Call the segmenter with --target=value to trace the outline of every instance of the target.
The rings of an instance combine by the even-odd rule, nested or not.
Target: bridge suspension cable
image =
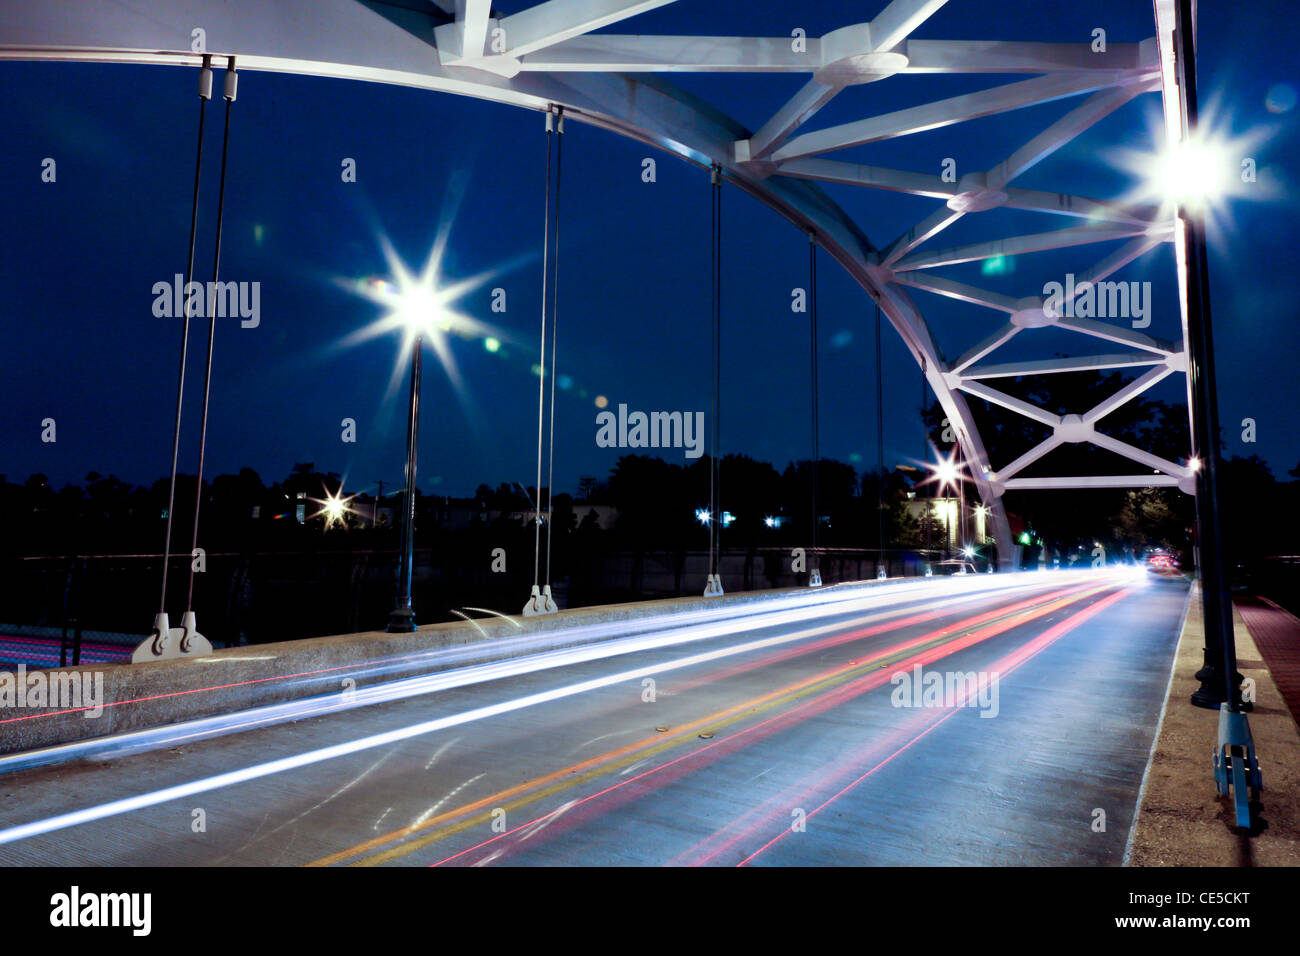
[[[923,354],[920,358],[920,396],[918,414],[922,432],[922,449],[919,461],[923,462],[927,460],[929,445],[929,433],[927,429],[925,420],[927,389],[926,368],[926,359]],[[933,517],[933,501],[924,511],[924,545],[927,552],[930,550],[932,542],[931,528]],[[933,497],[933,488],[930,492],[931,500]]]
[[[225,100],[225,111],[219,184],[215,242],[212,275],[214,294],[207,296],[207,309],[209,325],[200,431],[199,453],[197,471],[191,555],[197,551],[202,495],[202,486],[206,447],[206,432],[209,412],[212,369],[216,325],[215,292],[219,278],[223,225],[231,109],[236,96],[238,76],[235,69],[235,58],[230,56],[224,77],[223,96]],[[185,625],[192,625],[193,601],[196,567],[192,560],[188,588]]]
[[[543,277],[538,371],[539,381],[537,427],[538,431],[535,497],[534,548],[534,583],[522,614],[529,616],[553,613],[558,609],[553,600],[550,582],[552,546],[551,522],[553,514],[551,485],[553,481],[554,441],[555,367],[558,273],[552,274],[558,268],[559,193],[562,152],[563,108],[549,108],[545,115],[546,148],[544,214]],[[542,467],[544,458],[549,458],[545,520],[542,508]],[[542,574],[541,534],[543,521],[546,525],[546,574]],[[548,442],[546,388],[548,377],[551,381]],[[547,345],[548,327],[551,339],[549,366]],[[551,211],[553,191],[555,195],[555,216]]]
[[[885,477],[883,442],[883,366],[881,346],[881,312],[878,303],[875,308],[875,354],[877,449],[877,528],[878,534],[877,543],[878,549],[877,578],[888,576],[880,562],[885,556],[884,515],[884,495]]]
[[[707,526],[709,533],[709,567],[704,596],[719,596],[723,594],[719,568],[720,536],[725,522],[720,506],[720,386],[721,364],[721,197],[722,173],[720,165],[714,164],[711,168],[711,409],[710,494]]]
[[[162,565],[162,580],[159,607],[155,623],[154,641],[160,654],[161,650],[159,643],[167,640],[168,623],[166,613],[167,588],[179,448],[188,347],[190,310],[189,286],[192,279],[195,252],[205,127],[206,105],[211,96],[212,76],[209,56],[205,56],[199,72],[199,98],[200,104],[191,217],[185,283],[182,292],[183,311],[182,324],[182,338],[180,354],[166,523],[165,542]]]
[[[181,291],[182,305],[182,334],[168,499],[160,601],[151,636],[138,646],[132,656],[133,662],[211,652],[211,643],[198,632],[193,606],[195,575],[198,570],[198,532],[202,500],[202,487],[216,317],[215,308],[216,288],[219,272],[230,123],[230,108],[236,94],[237,79],[234,56],[227,59],[223,90],[226,106],[220,174],[215,246],[212,282],[202,299],[209,322],[198,465],[197,469],[190,570],[185,611],[180,629],[172,629],[166,611],[167,589],[174,518],[175,497],[188,351],[190,319],[194,303],[192,291],[205,132],[206,105],[212,94],[211,55],[204,55],[199,74],[200,107],[185,284]]]
[[[545,586],[544,596],[548,604],[553,607],[550,590],[552,569],[553,513],[553,484],[555,440],[555,405],[557,376],[558,276],[560,237],[560,209],[564,118],[562,107],[557,110],[555,169],[555,212],[552,236],[551,274],[551,338],[550,371],[542,376],[550,380],[548,455],[546,541]]]
[[[809,239],[809,284],[811,399],[811,439],[812,449],[811,472],[811,490],[812,521],[810,566],[808,586],[813,587],[822,585],[817,551],[819,518],[818,511],[818,461],[820,454],[819,431],[819,377],[818,322],[816,254],[817,244],[815,233],[811,232],[807,235]]]

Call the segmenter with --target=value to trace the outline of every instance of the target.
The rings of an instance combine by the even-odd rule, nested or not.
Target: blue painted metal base
[[[1217,747],[1214,754],[1214,770],[1216,789],[1219,794],[1233,796],[1238,827],[1249,830],[1252,826],[1250,803],[1257,800],[1262,789],[1262,776],[1253,744],[1253,740],[1246,713],[1232,712],[1226,703],[1220,709]]]

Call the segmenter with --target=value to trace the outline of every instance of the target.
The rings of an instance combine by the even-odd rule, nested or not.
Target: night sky
[[[432,356],[426,359],[419,487],[427,493],[469,494],[479,482],[534,481],[544,146],[541,114],[449,95],[375,84],[242,71],[232,124],[221,279],[261,282],[260,326],[218,321],[207,476],[252,466],[270,483],[301,461],[343,474],[348,492],[401,484],[406,383],[393,377],[399,339],[392,335],[345,347],[343,340],[383,312],[347,287],[386,272],[381,236],[413,270],[424,264],[441,224],[451,222],[444,272],[452,280],[493,272],[458,308],[497,329],[495,353],[478,337],[450,339],[463,387],[457,390]],[[193,68],[0,63],[0,275],[5,342],[0,377],[0,472],[15,482],[42,471],[58,486],[94,470],[143,484],[168,473],[180,321],[154,317],[152,286],[185,269],[197,110]],[[574,121],[565,134],[561,232],[556,490],[575,490],[579,475],[605,476],[623,451],[595,445],[596,396],[643,411],[709,409],[709,189],[707,171]],[[1262,455],[1280,476],[1300,461],[1300,410],[1294,396],[1300,341],[1296,301],[1297,28],[1291,3],[1200,3],[1201,95],[1233,136],[1249,138],[1259,177],[1221,218],[1210,253],[1225,452]],[[790,312],[791,289],[807,285],[807,238],[772,211],[732,187],[724,189],[723,448],[783,465],[808,454],[808,316]],[[824,253],[820,275],[822,453],[867,468],[875,464],[874,306]],[[1099,25],[1113,44],[1154,35],[1150,3],[952,2],[934,15],[914,37],[1087,42]],[[949,155],[963,172],[991,167],[1081,100],[1074,98],[826,156],[934,174]],[[812,37],[871,15],[882,3],[682,2],[611,27],[611,32],[783,35],[800,26]],[[1131,178],[1106,160],[1114,146],[1151,150],[1161,100],[1144,94],[1013,183],[1105,199],[1123,194]],[[807,131],[1023,77],[904,76],[843,91],[805,127]],[[920,370],[885,324],[885,456],[889,466],[922,455]],[[673,80],[756,129],[804,82],[804,76],[676,75]],[[1043,283],[1092,266],[1113,248],[1098,244],[1018,258],[1003,276],[983,275],[979,262],[941,273],[1015,296],[1041,293]],[[882,246],[937,207],[937,200],[829,184],[826,188]],[[1000,325],[1000,314],[913,291],[950,358]],[[1073,226],[1077,220],[998,209],[959,222],[922,249]],[[1172,248],[1166,245],[1114,277],[1154,283],[1153,335],[1178,338]],[[222,101],[210,103],[197,278],[210,279]],[[194,323],[182,470],[194,470],[206,321]],[[1114,351],[1104,343],[1048,332],[1034,354],[1050,356],[1055,334],[1075,353]],[[1152,396],[1182,402],[1185,379],[1173,375]],[[1242,444],[1240,420],[1257,420],[1258,444]],[[340,182],[342,158],[356,158],[358,182]],[[641,161],[655,156],[659,181],[641,182]],[[57,183],[41,183],[42,158],[57,160]],[[57,420],[57,443],[41,443],[43,418]],[[507,312],[490,311],[494,287],[506,289]],[[342,418],[356,419],[357,442],[342,442]],[[1029,355],[1009,347],[995,361]]]

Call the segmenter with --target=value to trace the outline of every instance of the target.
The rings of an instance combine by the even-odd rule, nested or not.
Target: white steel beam
[[[1004,377],[1012,377],[1146,366],[1164,362],[1161,356],[1133,354],[1115,354],[1079,357],[1033,360],[991,365],[977,366],[961,373],[963,379],[984,379]]]
[[[548,0],[506,17],[499,22],[504,33],[506,49],[504,55],[517,58],[552,45],[668,4],[675,0]]]
[[[1160,213],[1159,207],[1143,205],[1131,205],[1059,193],[1006,187],[1007,198],[1003,205],[1008,207],[1087,219],[1091,220],[1142,225],[1152,225],[1158,221]],[[1155,239],[1152,244],[1162,240]]]
[[[1165,474],[1151,474],[1149,475],[1044,477],[1016,478],[1009,479],[1005,485],[1005,490],[1057,490],[1130,487],[1141,488],[1179,486],[1179,478]]]
[[[575,37],[521,57],[521,70],[537,72],[700,72],[811,73],[821,66],[820,39],[806,38],[807,49],[802,52],[794,52],[790,37],[674,36],[593,34]]]
[[[1113,224],[1104,226],[1081,226],[1035,234],[1018,236],[938,250],[909,256],[893,266],[895,271],[933,268],[1004,256],[1013,256],[1091,243],[1109,241],[1148,233],[1152,226]]]
[[[1091,318],[1062,317],[1055,320],[1054,326],[1088,335],[1093,337],[1159,353],[1168,356],[1179,354],[1181,350],[1179,347],[1131,329],[1111,325]]]
[[[460,54],[462,58],[474,58],[482,56],[486,49],[487,34],[491,8],[491,0],[455,0],[456,25],[459,29],[459,36],[461,43]]]
[[[794,53],[789,37],[765,37],[611,34],[576,36],[524,57],[522,65],[525,70],[611,72],[814,72],[821,67],[820,38],[807,37],[805,51]],[[930,74],[1044,74],[1056,72],[1110,72],[1155,69],[1144,57],[1145,47],[1140,44],[1109,44],[1106,53],[1094,53],[1089,44],[907,39],[895,47],[909,60],[899,73]],[[443,0],[449,8],[453,0]]]
[[[1080,417],[1086,423],[1095,425],[1096,422],[1155,385],[1169,375],[1174,370],[1163,364],[1148,371],[1132,381],[1116,392],[1099,403]]]
[[[944,413],[952,424],[972,481],[980,498],[990,509],[989,518],[995,540],[999,543],[999,563],[1003,569],[1011,569],[1012,556],[1010,527],[1001,497],[1001,488],[990,480],[991,466],[987,454],[965,397],[957,390],[950,387],[938,357],[932,335],[923,317],[903,288],[894,283],[877,286],[869,271],[864,283],[873,294],[884,313],[918,362]]]
[[[913,31],[945,4],[948,0],[893,0],[870,23],[870,32],[873,48],[877,51],[887,51],[906,39]]]
[[[1178,83],[1176,69],[1176,23],[1177,17],[1175,0],[1155,0],[1154,6],[1159,54],[1163,114],[1166,149],[1173,151],[1178,149],[1182,139],[1183,113],[1182,92]],[[1189,302],[1188,255],[1184,222],[1179,216],[1175,221],[1173,238],[1179,299],[1182,343],[1189,344]],[[1193,391],[1193,377],[1187,374],[1185,381],[1189,428],[1189,434],[1196,435],[1195,401]]]
[[[766,37],[610,34],[576,36],[522,57],[521,68],[532,71],[641,72],[750,72],[813,73],[823,65],[820,38],[807,37],[805,51],[794,53],[789,37]],[[1090,44],[908,39],[895,46],[909,61],[899,72],[918,74],[1044,74],[1056,72],[1105,72],[1153,70],[1157,67],[1147,61],[1144,44],[1109,44],[1105,53],[1093,52]],[[443,0],[450,7],[453,0]]]
[[[1100,432],[1094,432],[1090,439],[1093,444],[1134,461],[1178,478],[1186,478],[1190,473],[1188,469],[1122,441]]]
[[[1161,244],[1165,241],[1167,233],[1156,232],[1140,236],[1117,249],[1075,280],[1074,291],[1077,298],[1090,284],[1094,286],[1150,250]]]
[[[1091,91],[1123,82],[1124,74],[1102,73],[1073,73],[1042,76],[893,112],[804,134],[795,138],[774,154],[776,160],[783,161],[934,129],[977,118],[1017,109]]]
[[[972,364],[994,351],[1017,334],[1020,330],[1019,326],[1008,323],[962,355],[951,367],[948,372],[959,375]]]
[[[974,287],[936,275],[927,273],[908,272],[896,275],[894,281],[902,284],[973,304],[1008,313],[1015,313],[1019,308],[1019,300],[1013,297]]]
[[[880,264],[891,268],[894,263],[933,236],[937,234],[962,217],[964,212],[951,209],[947,205],[943,205],[917,224],[891,242],[880,255]]]
[[[1008,179],[1062,145],[1105,113],[1101,112],[1101,108],[1076,110],[990,171],[983,173],[980,179],[986,189],[997,190],[1006,185]],[[1072,196],[1020,189],[1007,189],[1004,205],[1087,218],[1094,221],[1108,221],[1149,226],[1156,215],[1153,209],[1144,217],[1137,217],[1128,213],[1120,206]],[[889,266],[960,218],[963,213],[940,209],[891,243],[881,258],[882,264]],[[1113,90],[1098,95],[1105,96]]]
[[[898,51],[908,56],[908,66],[902,71],[907,73],[1044,74],[1055,72],[1156,70],[1154,43],[1109,43],[1104,53],[1093,51],[1091,43],[1063,43],[908,39]]]
[[[747,141],[747,159],[764,159],[782,143],[795,130],[833,98],[839,92],[840,87],[823,84],[812,78]]]
[[[1061,417],[1046,410],[977,382],[971,381],[962,381],[958,386],[961,390],[1008,409],[1028,418],[1055,428],[1061,424]]]
[[[777,170],[779,174],[796,178],[861,186],[946,200],[957,193],[956,183],[946,183],[938,176],[811,157],[781,163]]]
[[[999,188],[1047,157],[1111,113],[1141,93],[1157,88],[1158,78],[1146,75],[1095,94],[1047,128],[986,174],[987,187]]]
[[[1007,480],[1061,445],[1063,441],[1058,435],[1053,434],[995,473],[996,480],[1005,484]]]

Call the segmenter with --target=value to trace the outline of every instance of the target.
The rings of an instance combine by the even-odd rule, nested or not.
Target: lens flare
[[[351,513],[350,503],[356,495],[344,497],[341,487],[337,492],[332,494],[327,491],[325,499],[310,499],[321,506],[321,510],[311,517],[323,517],[326,531],[335,525],[346,526],[346,515]]]

